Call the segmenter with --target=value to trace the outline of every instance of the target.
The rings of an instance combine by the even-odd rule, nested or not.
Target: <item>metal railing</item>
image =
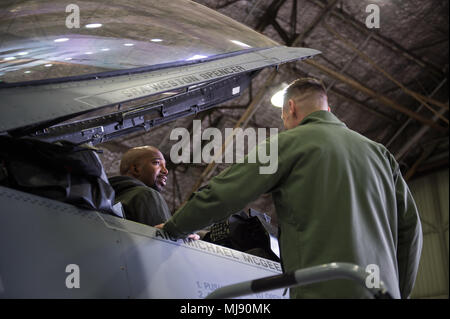
[[[336,279],[349,279],[355,281],[370,292],[375,299],[392,299],[381,280],[378,288],[368,288],[365,281],[370,273],[366,272],[363,268],[357,265],[348,263],[331,263],[322,265],[298,270],[282,274],[243,282],[222,287],[214,291],[205,298],[208,299],[221,299],[232,298],[277,289],[309,284]]]

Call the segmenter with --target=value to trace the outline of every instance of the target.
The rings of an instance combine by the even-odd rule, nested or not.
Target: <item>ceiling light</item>
[[[152,42],[161,42],[164,40],[156,38],[154,39],[149,40]]]
[[[124,46],[134,46],[134,44],[132,43],[125,43]]]
[[[281,85],[281,89],[274,94],[271,99],[271,102],[273,106],[277,107],[282,108],[284,103],[284,97],[288,84],[283,82]]]
[[[2,60],[4,61],[9,61],[14,60],[17,58],[13,57],[7,57]]]
[[[50,67],[54,64],[47,64],[43,65],[46,67]]]
[[[29,52],[19,52],[17,55],[23,56],[29,54]]]

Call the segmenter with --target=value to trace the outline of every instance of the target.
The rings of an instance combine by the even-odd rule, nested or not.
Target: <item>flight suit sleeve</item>
[[[394,178],[396,191],[398,222],[398,234],[397,257],[399,276],[399,285],[402,298],[408,298],[412,292],[418,271],[419,264],[423,241],[422,229],[418,211],[415,202],[407,185],[401,174],[400,170],[396,162],[394,165]]]
[[[164,229],[166,231],[176,238],[181,238],[197,230],[202,229],[216,222],[221,221],[245,207],[248,203],[253,201],[263,194],[268,192],[279,183],[285,169],[278,155],[278,141],[272,137],[261,144],[252,150],[255,154],[248,154],[245,158],[243,163],[237,163],[231,166],[215,177],[210,180],[209,184],[193,194],[190,200],[174,214],[172,218],[165,224]],[[271,159],[277,163],[272,162],[268,165],[276,165],[276,169],[270,170],[264,170],[263,167],[269,167],[261,162],[257,151],[261,147],[265,147],[266,154],[271,154]],[[277,150],[276,154],[268,153],[273,151],[275,146]],[[256,156],[256,161],[250,160],[252,156]]]
[[[128,204],[127,214],[127,218],[147,225],[154,226],[165,222],[171,217],[170,212],[168,208],[166,203],[160,194],[155,191],[145,189],[141,189],[133,198]],[[130,214],[133,216],[128,216]]]

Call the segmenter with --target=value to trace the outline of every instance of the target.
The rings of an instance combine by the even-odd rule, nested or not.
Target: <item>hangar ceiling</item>
[[[266,70],[258,75],[250,89],[242,93],[241,97],[211,110],[158,127],[144,134],[140,133],[99,145],[104,151],[102,158],[109,176],[117,175],[121,154],[130,147],[144,145],[155,145],[162,151],[168,161],[170,173],[167,186],[163,194],[170,208],[176,210],[193,191],[230,164],[209,165],[205,163],[176,165],[170,162],[170,151],[175,142],[169,139],[172,128],[185,127],[192,131],[193,119],[202,119],[202,130],[208,127],[233,128],[238,123],[257,128],[277,128],[281,131],[280,109],[271,106],[270,97],[279,90],[282,83],[288,83],[301,76],[312,76],[322,79],[328,90],[331,109],[347,126],[373,140],[383,144],[396,156],[407,180],[448,167],[448,34],[449,24],[448,1],[430,0],[393,1],[389,0],[354,1],[336,0],[200,0],[196,2],[214,9],[264,34],[283,45],[292,46],[302,46],[320,50],[323,54],[311,60],[283,65],[276,71]],[[276,225],[276,215],[270,195],[262,195],[258,200],[248,206],[269,214]],[[365,10],[369,4],[376,4],[380,10],[380,27],[369,29],[366,25],[366,19],[372,13]]]

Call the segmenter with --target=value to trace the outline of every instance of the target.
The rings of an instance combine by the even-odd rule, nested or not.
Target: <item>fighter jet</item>
[[[95,145],[141,131],[146,132],[177,119],[199,113],[240,96],[259,72],[266,68],[273,68],[285,63],[310,58],[321,52],[313,49],[283,46],[243,25],[202,5],[186,0],[145,0],[77,1],[72,4],[61,0],[29,0],[25,1],[2,1],[0,5],[0,137],[20,139],[25,138],[54,143],[65,140],[76,144]],[[219,287],[251,279],[280,274],[282,270],[280,263],[202,241],[174,240],[161,230],[98,211],[84,209],[72,204],[41,196],[0,183],[0,298],[203,298]],[[282,289],[249,295],[250,298],[287,298]],[[28,154],[31,162],[35,154]]]

